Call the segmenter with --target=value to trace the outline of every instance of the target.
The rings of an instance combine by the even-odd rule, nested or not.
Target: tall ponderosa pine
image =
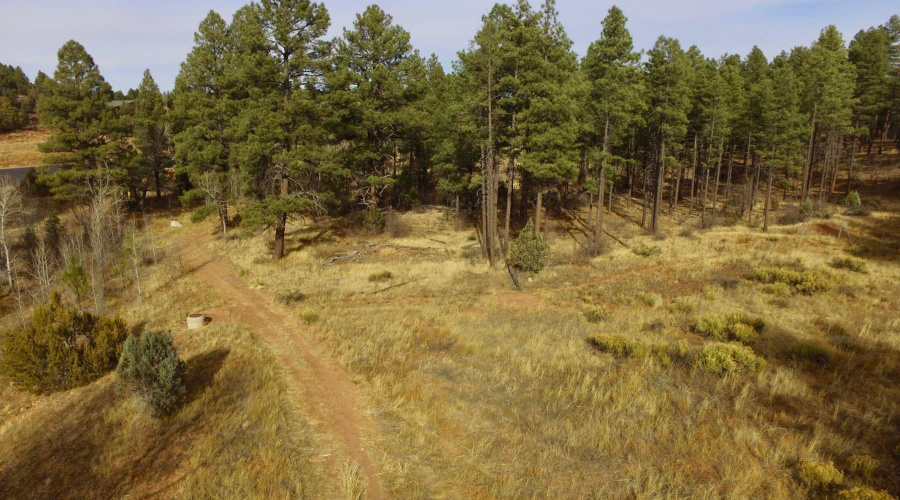
[[[851,123],[854,101],[853,97],[855,77],[854,69],[847,57],[847,50],[841,35],[833,25],[822,30],[820,36],[810,49],[798,52],[801,78],[806,98],[805,107],[810,116],[811,129],[807,151],[807,159],[804,169],[801,197],[806,200],[811,189],[812,174],[821,149],[825,150],[821,182],[822,187],[829,167],[837,165],[837,158],[844,134],[848,131]],[[826,141],[822,149],[822,135]]]
[[[236,113],[235,104],[229,94],[233,91],[229,78],[232,44],[225,21],[215,11],[210,11],[194,35],[195,45],[181,66],[181,70],[175,81],[173,118],[175,133],[173,139],[175,150],[176,172],[186,174],[195,187],[184,196],[193,199],[208,199],[216,205],[223,234],[227,232],[229,202],[231,197],[230,183],[232,166],[229,160],[233,144],[231,127],[233,118]]]
[[[594,231],[595,244],[599,243],[602,232],[603,196],[611,156],[610,147],[622,140],[635,114],[640,111],[641,77],[639,64],[640,54],[634,51],[632,38],[625,24],[627,19],[618,7],[613,6],[604,20],[601,38],[590,45],[582,65],[589,87],[587,109],[589,122],[586,126],[589,152],[599,152],[599,154],[589,154],[598,180],[598,208]]]
[[[647,81],[649,97],[649,124],[655,135],[656,147],[656,177],[652,217],[650,228],[655,233],[658,229],[659,218],[662,202],[664,176],[667,165],[674,165],[678,161],[668,154],[686,132],[688,119],[687,114],[690,107],[690,92],[688,75],[690,70],[687,57],[677,40],[661,36],[649,53],[649,59],[646,65]]]
[[[390,167],[394,163],[405,109],[415,97],[408,92],[409,78],[423,63],[410,44],[408,32],[393,23],[393,19],[375,4],[356,17],[352,29],[345,30],[343,38],[336,41],[333,59],[334,70],[327,80],[332,105],[338,110],[334,119],[337,129],[338,140],[343,141],[342,160],[349,167],[356,196],[364,206],[377,207],[396,180]]]
[[[322,39],[331,23],[324,5],[306,0],[265,0],[238,13],[231,27],[235,46],[234,65],[238,84],[245,92],[235,124],[236,137],[240,138],[233,157],[240,166],[251,191],[258,201],[248,212],[250,223],[275,225],[273,257],[278,260],[284,256],[286,226],[289,215],[311,211],[324,211],[326,203],[320,195],[317,175],[328,162],[324,153],[323,106],[317,96],[322,85],[322,63],[329,47]]]
[[[541,7],[539,20],[540,36],[538,47],[542,62],[535,72],[535,77],[529,88],[528,107],[520,115],[520,126],[524,133],[524,152],[521,157],[523,169],[529,173],[534,182],[537,192],[537,202],[535,210],[536,232],[540,232],[544,194],[564,181],[573,180],[577,174],[577,154],[576,143],[578,134],[577,111],[577,87],[573,84],[578,81],[573,78],[577,64],[576,56],[571,50],[572,43],[559,21],[554,0],[545,0]]]
[[[135,114],[133,123],[134,143],[141,155],[142,170],[152,177],[157,198],[161,196],[163,171],[171,164],[172,154],[167,117],[167,113],[162,95],[148,68],[145,72],[135,100]]]
[[[47,141],[39,146],[42,151],[48,154],[46,163],[60,165],[59,171],[46,179],[54,194],[62,198],[71,199],[83,193],[86,181],[100,169],[114,177],[124,177],[130,164],[133,149],[127,141],[127,135],[114,109],[108,105],[113,96],[110,85],[105,81],[93,59],[81,44],[75,41],[68,41],[58,52],[59,63],[53,77],[42,84],[47,94],[38,103],[38,117],[42,124],[53,133]]]
[[[481,191],[480,204],[482,209],[481,222],[482,249],[492,266],[496,264],[500,256],[499,234],[497,220],[497,194],[499,181],[498,148],[498,121],[501,110],[499,106],[498,85],[502,74],[501,53],[501,30],[503,19],[508,13],[508,7],[496,5],[489,14],[483,17],[483,26],[473,40],[469,51],[459,53],[460,65],[458,69],[463,85],[462,96],[469,115],[475,117],[477,126],[475,134],[480,152],[481,175],[480,179]]]

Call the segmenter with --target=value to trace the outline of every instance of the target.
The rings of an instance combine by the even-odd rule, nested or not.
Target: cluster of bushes
[[[0,373],[11,381],[18,389],[38,394],[43,394],[75,388],[87,384],[117,368],[119,387],[132,391],[146,403],[154,416],[168,415],[177,410],[184,401],[186,390],[184,376],[186,364],[178,356],[171,333],[148,331],[140,335],[129,335],[125,323],[121,319],[99,316],[63,304],[59,294],[54,293],[49,303],[36,308],[29,323],[26,327],[5,332],[0,347]]]
[[[715,315],[702,318],[694,323],[693,330],[699,334],[717,341],[736,341],[744,343],[749,343],[757,339],[764,327],[764,323],[760,319],[751,318],[742,313],[735,313],[723,316]]]
[[[24,328],[6,331],[0,353],[0,372],[10,380],[18,389],[40,394],[70,389],[84,385],[100,377],[115,367],[127,335],[126,325],[121,319],[98,316],[63,305],[59,294],[53,294],[49,303],[38,307],[34,310],[30,323]]]
[[[830,462],[820,462],[808,460],[798,462],[797,469],[797,474],[810,493],[821,496],[831,494],[845,483],[845,474]],[[877,471],[879,466],[878,461],[868,455],[852,455],[847,461],[847,470],[850,476],[863,480],[871,479]],[[833,498],[843,500],[895,500],[889,493],[862,486],[858,486],[838,492]]]
[[[698,369],[720,375],[724,375],[755,371],[765,367],[765,360],[755,354],[751,348],[739,343],[729,343],[715,342],[705,346],[696,358],[695,365]]]
[[[641,359],[651,357],[667,365],[673,361],[687,359],[689,352],[688,344],[682,339],[674,344],[656,344],[646,342],[620,335],[596,335],[587,339],[588,345],[601,352],[610,354],[617,358]]]
[[[830,280],[824,275],[820,273],[811,271],[804,272],[776,267],[766,267],[755,269],[752,277],[755,281],[766,284],[771,284],[782,283],[789,286],[798,293],[809,295],[819,292],[827,291],[831,286]]]
[[[517,269],[532,274],[536,274],[545,268],[548,263],[550,255],[550,246],[541,235],[536,234],[532,221],[530,219],[526,225],[515,240],[511,243],[508,260],[508,263]]]

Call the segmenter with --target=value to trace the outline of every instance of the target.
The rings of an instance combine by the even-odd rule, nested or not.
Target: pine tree
[[[393,18],[377,6],[373,4],[355,18],[353,29],[345,30],[343,38],[336,41],[333,60],[334,71],[328,77],[328,87],[333,105],[339,112],[335,118],[338,138],[349,146],[343,149],[343,163],[350,167],[355,195],[363,205],[377,207],[396,181],[389,167],[389,160],[394,157],[399,132],[402,128],[403,112],[414,98],[406,91],[410,73],[423,64],[420,58],[410,45],[408,32],[393,23]]]
[[[611,147],[623,140],[634,115],[640,111],[641,76],[639,64],[640,54],[634,51],[631,35],[625,25],[627,19],[618,7],[613,6],[604,20],[601,38],[590,45],[582,65],[589,87],[586,111],[588,115],[588,148],[595,151],[599,146],[600,154],[594,160],[595,174],[598,178],[598,205],[597,218],[594,228],[595,245],[599,243],[602,232],[603,195],[607,176],[610,172]]]
[[[86,182],[100,170],[119,178],[125,177],[132,157],[133,149],[127,141],[127,135],[113,109],[108,104],[113,95],[110,85],[104,80],[95,62],[82,45],[75,41],[68,41],[58,52],[59,63],[52,79],[42,82],[46,95],[39,100],[38,115],[40,122],[53,133],[48,140],[40,145],[40,150],[48,154],[46,163],[60,165],[59,170],[46,179],[54,194],[60,198],[71,199],[83,194]]]
[[[768,231],[769,221],[769,212],[774,168],[779,167],[784,169],[786,176],[794,165],[802,161],[803,139],[806,135],[806,119],[801,110],[801,86],[793,67],[787,62],[788,56],[783,52],[771,65],[772,85],[777,91],[771,93],[771,102],[763,111],[762,120],[765,126],[764,130],[767,154],[767,179],[764,214],[764,231]]]
[[[577,87],[573,78],[576,72],[577,60],[571,49],[572,44],[559,21],[554,0],[545,0],[540,9],[539,25],[541,34],[538,45],[543,61],[535,73],[535,77],[529,89],[528,108],[520,114],[520,125],[525,135],[522,162],[523,169],[529,173],[537,187],[537,204],[535,213],[536,231],[540,234],[543,196],[546,192],[567,180],[573,180],[577,174],[577,153],[576,144],[578,132],[577,113]]]
[[[145,72],[135,100],[134,135],[134,145],[140,150],[143,170],[152,176],[157,197],[161,197],[162,185],[161,177],[164,171],[171,163],[171,148],[166,111],[162,95],[148,68]]]
[[[856,109],[856,120],[868,123],[868,151],[870,154],[876,136],[881,129],[885,129],[890,119],[891,110],[890,101],[894,72],[891,62],[891,45],[890,34],[886,26],[859,31],[850,43],[848,57],[856,70],[856,78],[855,97],[859,100]]]
[[[229,94],[232,90],[229,78],[229,69],[232,47],[225,21],[215,11],[210,11],[194,35],[195,46],[182,64],[180,72],[175,81],[173,122],[175,133],[173,138],[176,172],[187,175],[194,187],[183,196],[184,201],[207,199],[216,205],[223,234],[227,233],[229,203],[232,197],[230,188],[232,165],[229,160],[233,144],[232,131],[232,120],[236,113],[235,105]]]
[[[800,72],[806,98],[805,107],[811,118],[811,131],[807,151],[807,159],[804,166],[803,183],[801,197],[806,200],[811,189],[810,184],[820,145],[820,136],[825,135],[825,160],[822,172],[821,185],[824,186],[824,179],[830,164],[836,164],[834,151],[843,139],[843,134],[849,131],[854,102],[853,96],[855,76],[853,67],[847,57],[847,50],[840,34],[833,25],[822,30],[819,38],[808,51],[798,51],[796,58],[801,65]]]
[[[231,33],[235,46],[234,51],[235,83],[244,93],[235,123],[235,133],[240,142],[235,145],[233,158],[240,167],[250,190],[258,202],[246,213],[249,224],[274,225],[275,233],[273,255],[276,260],[284,256],[286,227],[289,214],[325,211],[327,202],[320,192],[317,180],[323,166],[329,163],[324,151],[323,106],[317,96],[322,83],[323,60],[330,47],[322,40],[331,22],[323,5],[305,0],[264,0],[239,12],[232,24]]]
[[[678,163],[675,158],[667,154],[667,145],[670,152],[686,132],[688,120],[687,114],[690,107],[689,66],[687,57],[677,40],[661,36],[649,53],[649,59],[646,65],[647,81],[649,96],[649,123],[654,131],[657,149],[655,192],[650,230],[657,232],[662,199],[665,168]]]

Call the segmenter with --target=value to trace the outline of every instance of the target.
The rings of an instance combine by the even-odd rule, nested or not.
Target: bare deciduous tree
[[[13,264],[9,246],[9,231],[13,225],[22,214],[22,199],[21,192],[16,182],[8,176],[0,176],[0,241],[4,254],[7,282],[11,294],[15,290]]]

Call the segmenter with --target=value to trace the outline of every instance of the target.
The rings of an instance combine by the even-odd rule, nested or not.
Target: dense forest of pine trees
[[[124,189],[136,208],[151,194],[177,194],[185,205],[208,204],[217,211],[223,233],[228,231],[233,203],[242,200],[242,226],[274,230],[274,258],[283,257],[286,227],[296,215],[364,211],[371,217],[388,208],[404,209],[423,203],[443,203],[475,214],[485,256],[494,265],[507,253],[511,226],[532,219],[538,232],[546,228],[548,213],[589,197],[592,207],[604,206],[616,192],[643,200],[642,225],[656,232],[662,213],[681,206],[711,222],[723,212],[750,218],[761,200],[767,229],[769,200],[775,187],[811,203],[852,190],[856,155],[900,141],[900,16],[855,35],[848,45],[834,26],[826,27],[809,47],[797,47],[769,58],[756,47],[745,57],[727,54],[714,59],[663,35],[645,53],[634,48],[623,11],[613,6],[581,61],[557,16],[555,0],[534,7],[525,0],[493,7],[448,73],[434,57],[424,58],[410,45],[410,35],[377,5],[369,6],[337,40],[324,39],[331,22],[325,5],[301,0],[263,0],[238,9],[230,23],[213,11],[201,22],[171,94],[161,94],[149,71],[124,106],[110,106],[115,94],[84,47],[72,40],[59,49],[59,65],[51,78],[41,74],[32,86],[18,68],[0,67],[0,128],[7,130],[22,126],[24,113],[36,104],[38,118],[54,135],[43,147],[60,171],[40,178],[55,196],[75,200],[101,171]],[[592,210],[595,245],[603,237],[603,210]]]

